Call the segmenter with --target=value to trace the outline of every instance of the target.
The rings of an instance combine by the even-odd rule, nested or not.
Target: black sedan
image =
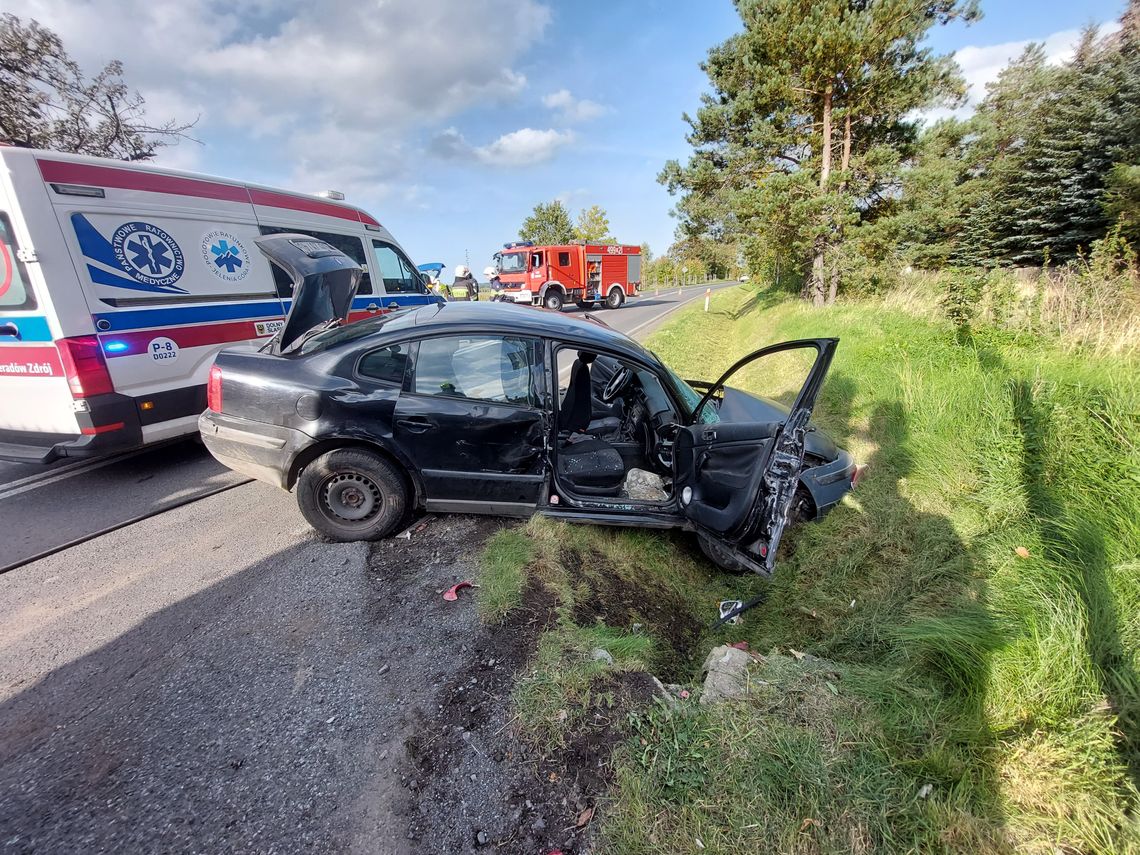
[[[361,272],[347,256],[310,236],[282,234],[258,239],[259,249],[295,281],[294,299],[282,330],[261,350],[233,348],[220,354],[209,375],[209,408],[198,420],[204,443],[226,466],[296,493],[301,511],[313,527],[332,540],[371,540],[390,535],[414,509],[525,516],[538,512],[573,522],[695,530],[707,555],[723,567],[769,574],[786,521],[823,515],[853,486],[856,464],[808,421],[838,341],[826,338],[787,342],[758,350],[738,362],[716,383],[689,385],[641,345],[595,319],[503,304],[451,303],[406,310],[344,325]],[[769,355],[804,350],[812,364],[792,405],[785,407],[726,386],[734,372]]]

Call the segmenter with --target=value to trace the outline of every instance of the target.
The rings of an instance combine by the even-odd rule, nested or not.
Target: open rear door
[[[755,351],[734,364],[706,393],[694,411],[691,424],[678,430],[675,447],[676,486],[684,512],[703,538],[723,560],[769,576],[799,481],[809,420],[839,340],[826,338],[785,342]],[[746,366],[773,355],[798,350],[815,350],[814,360],[785,420],[762,422],[721,419],[718,410],[732,411],[730,396],[741,394],[725,386],[733,375]]]

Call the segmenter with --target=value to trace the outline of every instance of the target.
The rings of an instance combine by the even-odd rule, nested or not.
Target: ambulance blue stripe
[[[19,339],[6,336],[0,336],[0,342],[51,342],[53,338],[46,318],[42,316],[10,315],[0,315],[0,325],[13,324],[19,332]]]
[[[270,300],[247,303],[235,303],[195,306],[171,307],[101,313],[94,316],[96,321],[106,321],[110,326],[100,332],[109,332],[225,321],[282,317],[283,309],[287,312],[292,300]],[[374,302],[384,308],[394,301],[404,308],[439,301],[432,295],[410,294],[392,294],[388,295],[365,295],[354,298],[353,309],[363,309]],[[44,340],[52,340],[49,335]]]
[[[218,321],[240,320],[269,317],[280,317],[282,313],[281,301],[276,300],[248,303],[236,303],[123,311],[95,314],[96,322],[106,321],[110,325],[106,331],[122,331],[152,327],[185,325]]]

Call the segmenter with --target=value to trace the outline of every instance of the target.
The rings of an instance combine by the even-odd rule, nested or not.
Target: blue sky
[[[697,66],[709,48],[739,29],[730,0],[578,0],[324,0],[247,0],[237,3],[214,0],[9,0],[8,10],[51,26],[88,70],[114,57],[124,61],[128,81],[144,93],[153,119],[201,117],[193,132],[204,144],[183,143],[160,158],[167,165],[306,191],[335,188],[379,218],[419,262],[444,261],[451,272],[468,254],[478,272],[502,243],[515,238],[519,224],[535,203],[560,197],[572,211],[596,203],[608,210],[615,237],[630,244],[648,241],[658,254],[672,242],[671,199],[655,178],[666,159],[687,157],[682,112],[694,110],[707,82]],[[1112,22],[1123,10],[1124,0],[1086,0],[1081,4],[1051,0],[983,0],[984,19],[971,27],[955,25],[933,31],[930,43],[939,51],[954,52],[976,94],[1028,40],[1044,41],[1050,56],[1062,59],[1083,24]]]

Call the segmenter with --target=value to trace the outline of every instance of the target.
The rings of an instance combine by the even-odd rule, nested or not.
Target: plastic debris
[[[919,790],[917,796],[921,799],[925,799],[929,797],[933,790],[933,785],[929,783],[925,783]]]
[[[464,588],[474,588],[478,586],[470,581],[462,581],[457,583],[443,593],[443,599],[447,601],[454,601],[458,600],[458,591]]]
[[[729,643],[727,646],[741,650],[747,652],[749,648],[748,641],[739,641],[737,642]]]
[[[1030,553],[1028,549],[1023,546],[1019,546],[1015,549],[1015,553],[1022,559],[1026,559],[1030,557]]]
[[[723,621],[725,617],[743,606],[742,600],[727,600],[719,602],[719,618]],[[741,623],[741,617],[736,615],[725,622],[731,625],[735,625]]]

